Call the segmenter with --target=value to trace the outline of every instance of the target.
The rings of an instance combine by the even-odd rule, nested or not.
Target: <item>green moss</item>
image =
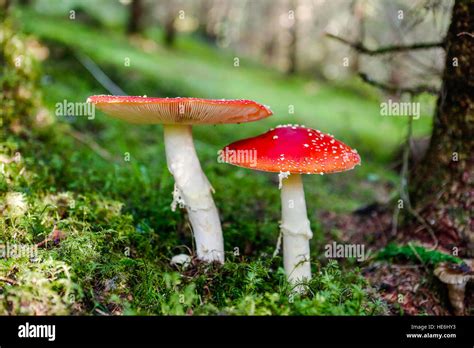
[[[2,110],[0,157],[3,173],[0,177],[0,244],[26,247],[39,253],[33,257],[0,257],[0,275],[9,281],[0,283],[0,314],[174,314],[337,315],[367,315],[382,313],[384,308],[358,270],[341,263],[313,264],[314,278],[308,285],[311,291],[305,295],[291,295],[290,285],[286,282],[280,257],[271,258],[277,239],[280,214],[280,197],[275,176],[248,171],[216,163],[216,151],[235,137],[244,137],[282,121],[307,121],[320,112],[320,125],[337,128],[348,109],[359,115],[377,107],[373,100],[361,101],[359,96],[347,89],[321,85],[318,97],[325,101],[324,106],[314,104],[304,90],[308,81],[299,78],[289,80],[251,63],[236,75],[223,62],[225,58],[189,38],[178,45],[179,59],[170,51],[151,57],[116,35],[98,35],[99,29],[89,29],[78,23],[61,23],[61,31],[38,16],[24,22],[28,29],[47,39],[50,56],[42,65],[48,80],[31,57],[18,70],[11,62],[16,55],[28,56],[28,39],[14,33],[8,25],[2,26],[2,59],[7,63],[0,78],[7,107]],[[216,191],[215,198],[224,223],[227,263],[221,267],[194,262],[191,268],[183,271],[171,267],[168,262],[173,255],[192,249],[192,236],[183,213],[170,211],[173,181],[166,168],[161,129],[155,126],[132,126],[98,115],[93,122],[83,119],[62,119],[55,122],[38,123],[38,113],[47,105],[50,116],[56,102],[64,100],[84,101],[88,95],[104,92],[79,64],[69,46],[74,43],[76,49],[91,55],[119,84],[134,94],[189,94],[214,97],[248,97],[275,105],[281,116],[287,108],[279,100],[294,100],[301,108],[302,119],[283,117],[257,124],[196,129],[196,147],[206,172]],[[373,198],[370,188],[358,191],[356,182],[374,171],[381,180],[389,182],[394,178],[377,162],[369,161],[359,172],[343,176],[307,177],[305,184],[310,218],[314,232],[313,250],[322,243],[322,228],[314,212],[322,209],[347,211]],[[71,129],[88,136],[110,154],[110,160],[104,159],[88,146],[71,136]],[[130,55],[132,62],[132,79],[118,71],[124,55]],[[54,230],[62,231],[64,239],[36,249]],[[358,135],[348,129],[339,129],[351,139],[361,142]],[[198,76],[211,76],[206,84],[197,84]],[[359,136],[369,137],[380,130],[375,127]],[[193,49],[200,46],[195,57],[183,53]],[[26,100],[20,92],[24,87],[30,92]],[[191,70],[183,74],[175,74],[184,66]],[[124,153],[130,153],[131,161],[124,161]],[[228,86],[226,81],[235,77],[235,83]],[[372,158],[384,157],[381,151]],[[397,143],[394,136],[389,144]],[[313,260],[319,256],[313,251]]]
[[[15,279],[15,283],[11,285],[0,282],[0,314],[29,315],[60,315],[69,314],[77,300],[75,286],[71,279],[71,269],[65,262],[52,259],[47,255],[42,254],[39,258],[32,260],[22,258],[20,259],[12,259],[0,262],[0,275],[4,275]]]
[[[22,36],[16,33],[11,22],[7,18],[0,27],[0,64],[1,68],[0,81],[0,103],[2,106],[0,109],[0,125],[9,126],[13,120],[17,121],[17,127],[21,124],[28,126],[33,121],[33,117],[37,115],[38,111],[38,105],[39,96],[37,87],[38,75],[38,66],[31,53],[27,48],[27,44]]]
[[[459,258],[436,250],[428,250],[422,246],[406,245],[398,245],[391,243],[377,253],[376,258],[379,259],[390,260],[395,258],[399,258],[416,262],[422,262],[425,264],[436,265],[437,263],[444,262],[460,263],[463,261]]]

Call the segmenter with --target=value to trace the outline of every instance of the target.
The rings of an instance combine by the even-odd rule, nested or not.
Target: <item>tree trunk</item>
[[[441,90],[437,102],[430,145],[425,157],[412,174],[412,197],[418,210],[427,222],[431,224],[442,246],[454,251],[459,250],[459,255],[472,255],[474,248],[474,221],[473,217],[474,201],[474,48],[474,1],[456,0],[452,12],[451,22],[446,38],[446,61]]]
[[[174,46],[175,39],[176,35],[176,29],[174,24],[175,18],[174,16],[169,16],[165,23],[164,30],[164,42],[167,47],[171,47]]]
[[[214,31],[210,29],[211,14],[211,10],[213,6],[212,0],[202,0],[199,7],[198,14],[198,22],[199,20],[198,32],[201,36],[210,42],[215,43],[217,39],[217,36]]]
[[[141,21],[143,12],[142,4],[142,0],[133,0],[130,6],[129,20],[127,29],[127,33],[130,34],[139,33],[142,29],[141,25]]]
[[[2,20],[6,18],[8,13],[11,1],[9,0],[0,0],[0,19],[2,19]]]
[[[297,70],[297,44],[298,40],[297,35],[298,35],[297,30],[297,15],[296,17],[297,7],[298,3],[297,0],[291,0],[291,9],[293,12],[292,26],[289,28],[290,40],[288,48],[288,66],[286,71],[288,75],[294,75]]]

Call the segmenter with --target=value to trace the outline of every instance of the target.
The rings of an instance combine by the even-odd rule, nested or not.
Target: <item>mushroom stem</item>
[[[301,175],[297,174],[291,174],[288,178],[284,179],[282,183],[281,193],[282,207],[282,221],[280,226],[283,237],[283,254],[284,268],[289,281],[294,284],[311,278],[310,255],[310,250],[309,241],[312,237],[309,220],[308,220],[303,186]],[[299,287],[295,290],[301,292],[304,287]]]
[[[174,196],[179,196],[178,201],[186,208],[195,239],[197,256],[201,260],[210,262],[215,261],[222,263],[224,262],[224,248],[222,231],[218,212],[212,197],[212,188],[207,178],[203,172],[198,158],[194,146],[191,126],[185,125],[164,125],[164,136],[166,155],[168,168],[175,180],[175,189]]]
[[[458,284],[448,284],[448,294],[450,302],[454,310],[454,314],[458,316],[460,316],[464,315],[465,309],[464,301],[465,297],[465,293],[466,283],[462,282]]]

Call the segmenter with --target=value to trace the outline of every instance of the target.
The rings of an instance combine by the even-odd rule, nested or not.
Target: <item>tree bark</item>
[[[140,32],[142,28],[141,26],[141,22],[143,11],[142,4],[142,0],[133,0],[130,6],[129,20],[127,30],[128,34],[132,34]]]
[[[297,24],[297,17],[296,15],[298,2],[297,0],[293,0],[289,3],[291,3],[291,9],[293,12],[292,26],[289,28],[290,40],[288,48],[288,65],[286,73],[289,75],[295,74],[297,70],[297,45],[298,41]]]
[[[164,42],[167,47],[171,47],[175,45],[174,44],[176,36],[176,29],[174,23],[175,19],[172,15],[166,20],[164,28]]]
[[[456,0],[453,7],[451,23],[445,41],[446,59],[441,90],[438,97],[430,144],[426,156],[413,172],[411,190],[413,200],[417,209],[435,231],[441,246],[466,255],[472,255],[474,248],[474,221],[473,217],[474,201],[474,48],[474,1]]]

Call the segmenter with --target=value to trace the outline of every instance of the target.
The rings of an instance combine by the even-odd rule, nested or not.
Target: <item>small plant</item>
[[[400,258],[416,262],[422,262],[425,264],[435,265],[441,262],[461,263],[463,261],[459,258],[436,250],[428,250],[422,246],[404,245],[398,245],[391,243],[377,253],[376,259],[389,260],[396,258]]]

